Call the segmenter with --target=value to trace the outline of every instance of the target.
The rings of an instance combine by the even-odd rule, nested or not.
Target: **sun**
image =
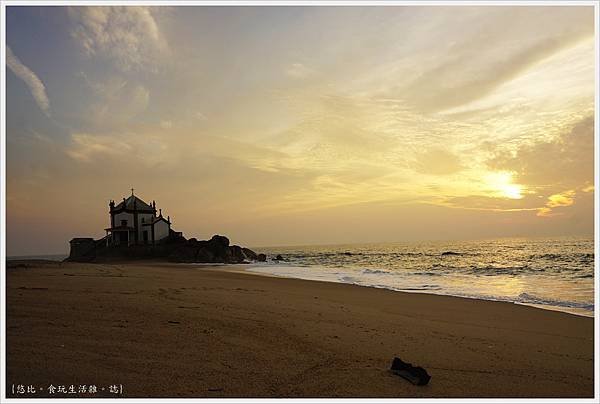
[[[512,180],[513,174],[510,172],[495,172],[497,173],[492,173],[487,176],[487,183],[493,192],[495,196],[500,197],[512,199],[522,199],[523,195],[524,187],[521,185],[513,183]]]

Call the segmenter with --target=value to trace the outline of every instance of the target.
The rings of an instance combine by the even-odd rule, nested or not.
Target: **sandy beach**
[[[7,276],[7,385],[9,396],[46,397],[48,385],[94,385],[107,388],[93,397],[116,397],[106,386],[121,385],[123,397],[594,397],[593,319],[507,303],[399,292],[348,285],[278,278],[239,273],[224,268],[160,263],[94,264],[34,262],[8,263]],[[432,377],[428,386],[415,386],[388,371],[394,355],[426,369]],[[36,394],[11,394],[11,385],[37,385]]]

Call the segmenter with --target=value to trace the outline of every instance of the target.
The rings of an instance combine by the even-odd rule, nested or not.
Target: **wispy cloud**
[[[150,8],[146,7],[71,7],[68,12],[69,16],[74,23],[71,34],[80,44],[88,56],[101,55],[106,57],[113,61],[118,68],[124,71],[156,70],[156,57],[160,51],[166,48],[166,42],[160,31]]]
[[[15,75],[25,82],[39,107],[46,115],[50,116],[50,111],[49,100],[47,96],[45,87],[43,83],[35,73],[31,69],[26,66],[15,56],[10,47],[7,46],[6,51],[6,61],[7,65]]]
[[[513,79],[538,63],[592,35],[593,31],[574,32],[540,40],[536,43],[532,44],[504,57],[500,62],[489,55],[476,55],[474,51],[467,51],[444,62],[423,74],[407,87],[402,90],[418,108],[428,111],[439,111],[469,103],[488,95],[504,83]],[[454,79],[465,71],[465,66],[469,65],[468,61],[479,58],[482,66],[473,67],[477,73],[473,77],[465,76],[458,80]]]

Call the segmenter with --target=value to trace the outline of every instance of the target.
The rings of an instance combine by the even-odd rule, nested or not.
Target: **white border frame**
[[[600,282],[598,257],[600,253],[599,237],[600,233],[599,206],[600,165],[599,161],[600,153],[598,112],[599,98],[598,86],[599,82],[599,3],[593,0],[561,1],[534,0],[522,1],[511,0],[503,1],[441,1],[343,0],[310,1],[306,0],[230,0],[209,0],[205,1],[193,0],[144,0],[78,0],[74,1],[62,0],[3,0],[0,6],[0,61],[2,67],[0,71],[0,244],[0,367],[0,403],[56,403],[64,399],[71,403],[80,403],[89,402],[108,403],[118,401],[133,403],[207,402],[242,403],[286,402],[295,403],[319,403],[324,401],[336,403],[399,403],[403,402],[446,403],[480,402],[485,403],[599,403],[600,351],[598,347],[600,302],[599,295]],[[7,398],[6,371],[6,200],[6,26],[6,6],[97,6],[99,5],[158,6],[412,6],[580,6],[593,6],[595,18],[595,141],[594,145],[595,167],[594,213],[595,275],[595,305],[594,328],[595,337],[594,368],[594,398],[588,399],[433,399],[408,398],[388,399],[348,399],[304,398],[298,399],[256,398],[199,398],[187,399],[169,398],[165,399],[151,398],[132,399],[126,398],[69,398],[65,397],[49,398]]]

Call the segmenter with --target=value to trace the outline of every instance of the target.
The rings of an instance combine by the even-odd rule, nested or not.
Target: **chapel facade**
[[[171,224],[170,217],[163,218],[162,209],[158,209],[158,216],[155,201],[150,204],[135,196],[132,188],[132,195],[115,205],[115,200],[109,201],[110,227],[106,228],[106,242],[107,246],[152,245],[169,236],[171,232]]]

